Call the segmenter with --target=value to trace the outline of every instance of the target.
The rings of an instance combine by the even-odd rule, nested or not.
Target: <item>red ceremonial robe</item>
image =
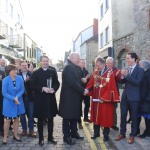
[[[95,70],[97,71],[94,71],[90,80],[88,83],[86,88],[89,89],[90,89],[90,91],[89,95],[92,96],[91,111],[90,119],[95,125],[99,125],[103,127],[111,127],[113,126],[114,114],[114,102],[119,102],[119,95],[117,89],[114,72],[106,70],[101,77],[99,74],[99,71]],[[93,99],[99,99],[103,100],[103,103],[95,102],[93,102]]]

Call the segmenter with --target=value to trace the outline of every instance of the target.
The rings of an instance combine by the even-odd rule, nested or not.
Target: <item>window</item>
[[[103,33],[101,33],[100,36],[100,48],[104,47],[103,46]]]
[[[108,26],[105,30],[105,43],[107,44],[109,40],[109,28]]]
[[[10,15],[13,19],[13,7],[10,3]]]
[[[103,3],[100,7],[100,18],[104,17],[103,16]]]
[[[105,9],[107,10],[109,6],[108,1],[109,0],[105,0]]]

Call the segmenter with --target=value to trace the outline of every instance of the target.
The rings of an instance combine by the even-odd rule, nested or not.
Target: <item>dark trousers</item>
[[[93,127],[94,129],[94,136],[99,136],[100,134],[100,125],[95,125],[94,123]],[[108,137],[110,130],[110,128],[108,127],[104,127],[103,133],[104,137]]]
[[[114,105],[114,121],[113,126],[117,126],[117,114],[116,110],[118,106],[118,104],[116,102]]]
[[[126,98],[124,99],[122,99],[121,102],[121,121],[120,128],[121,128],[120,130],[120,134],[125,135],[126,131],[126,123],[127,113],[130,108],[131,112],[131,122],[132,120],[131,127],[131,132],[130,136],[134,136],[133,137],[137,135],[138,123],[138,119],[137,115],[138,117],[139,102],[137,101],[130,101]]]
[[[63,130],[64,138],[72,137],[71,136],[71,135],[75,135],[77,132],[77,119],[64,119],[63,117],[62,127],[63,125]]]
[[[84,106],[85,104],[84,109],[84,119],[87,120],[88,119],[88,115],[90,106],[90,96],[83,96],[82,98],[84,102]],[[81,116],[78,121],[79,124],[81,124]]]
[[[38,123],[37,124],[38,128],[39,140],[43,140],[43,123],[45,119],[43,118],[38,118]],[[54,122],[53,124],[53,118],[48,118],[48,125],[47,123],[48,131],[48,137],[49,141],[51,139],[53,139],[53,126]]]
[[[3,132],[4,119],[4,115],[3,117],[2,112],[3,101],[4,100],[0,99],[0,132]]]
[[[85,105],[84,110],[84,119],[88,119],[88,115],[90,106],[90,97],[88,96],[83,96],[84,104]]]
[[[145,131],[148,136],[150,136],[150,119],[144,118],[145,119],[145,123],[146,129]]]

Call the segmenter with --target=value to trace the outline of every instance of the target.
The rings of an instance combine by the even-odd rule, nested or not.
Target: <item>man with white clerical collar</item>
[[[48,122],[48,142],[54,144],[54,145],[58,143],[54,140],[53,133],[53,126],[54,128],[53,122],[53,118],[57,115],[58,111],[57,106],[55,94],[56,93],[58,89],[60,84],[55,70],[53,69],[48,68],[49,66],[49,58],[46,56],[41,56],[40,59],[40,66],[41,66],[38,70],[34,71],[32,76],[31,83],[31,87],[34,91],[35,95],[34,106],[34,117],[37,118],[38,118],[38,124],[39,141],[39,145],[42,146],[44,145],[43,126],[43,123],[47,118]]]

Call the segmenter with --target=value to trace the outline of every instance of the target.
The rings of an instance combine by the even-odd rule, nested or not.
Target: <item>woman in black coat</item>
[[[143,79],[141,85],[141,104],[139,109],[140,115],[141,116],[143,116],[145,120],[145,124],[146,128],[143,134],[139,136],[141,138],[150,137],[150,62],[146,60],[143,60],[139,62],[140,67],[141,67],[145,70]]]

